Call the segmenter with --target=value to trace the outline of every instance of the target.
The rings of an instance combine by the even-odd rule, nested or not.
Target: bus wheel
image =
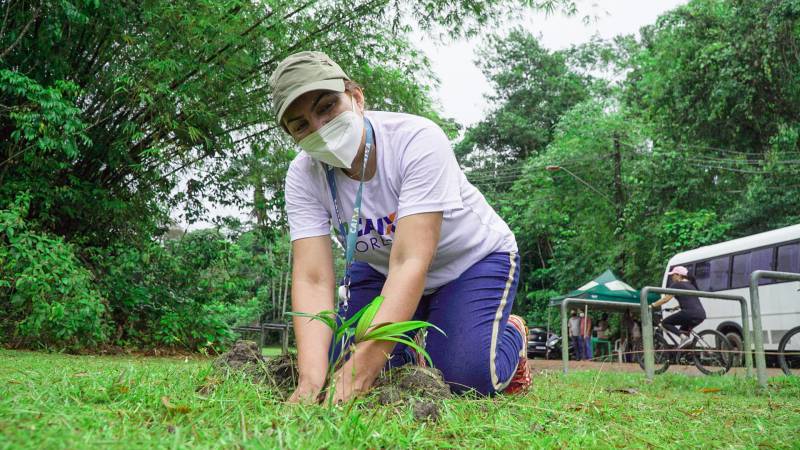
[[[732,331],[725,334],[725,336],[729,342],[732,348],[733,353],[732,358],[732,367],[739,367],[743,365],[744,357],[743,351],[744,347],[742,338],[736,331]]]

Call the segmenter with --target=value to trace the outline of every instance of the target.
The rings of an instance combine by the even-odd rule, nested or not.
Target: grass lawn
[[[754,381],[737,378],[688,377],[680,374],[658,376],[653,384],[645,384],[643,375],[599,372],[536,375],[533,388],[526,396],[500,396],[489,399],[465,397],[446,401],[438,422],[416,422],[408,406],[369,407],[361,402],[350,408],[284,405],[273,392],[238,378],[218,379],[211,372],[209,359],[70,356],[66,355],[0,350],[0,448],[316,448],[403,448],[440,447],[541,448],[560,447],[585,448],[634,447],[677,448],[721,447],[730,448],[800,448],[800,379],[774,378],[768,391],[758,395]]]

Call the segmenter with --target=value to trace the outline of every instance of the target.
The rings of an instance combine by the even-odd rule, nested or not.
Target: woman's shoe
[[[521,317],[513,314],[509,316],[508,323],[518,330],[522,337],[523,346],[521,351],[517,368],[510,382],[503,392],[509,394],[522,394],[531,386],[531,371],[528,365],[527,350],[527,345],[528,329],[524,319]]]

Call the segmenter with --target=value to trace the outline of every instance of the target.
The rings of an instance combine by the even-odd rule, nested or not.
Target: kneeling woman
[[[271,77],[274,111],[279,124],[303,150],[291,163],[284,186],[293,252],[292,311],[316,314],[333,308],[335,284],[330,235],[331,224],[347,253],[355,256],[339,289],[339,313],[348,318],[380,294],[386,298],[373,323],[426,320],[443,330],[446,336],[434,330],[427,334],[426,352],[455,392],[473,390],[483,394],[523,391],[531,382],[525,354],[527,331],[523,319],[510,314],[518,282],[519,260],[514,235],[476,188],[469,183],[457,163],[447,137],[439,127],[426,118],[400,113],[366,111],[363,91],[335,62],[320,52],[300,52],[283,60]],[[355,353],[336,374],[336,400],[346,400],[369,389],[382,368],[411,362],[414,358],[407,347],[388,342],[359,342]],[[299,384],[289,401],[314,401],[323,388],[331,349],[332,333],[324,324],[295,316],[294,321],[298,350]]]

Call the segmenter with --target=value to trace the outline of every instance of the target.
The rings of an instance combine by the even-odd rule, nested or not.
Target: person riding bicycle
[[[680,307],[680,311],[662,320],[662,325],[670,332],[681,338],[678,348],[682,348],[690,342],[689,335],[689,331],[701,323],[706,319],[706,313],[698,297],[691,295],[664,295],[650,306],[655,309],[674,298],[676,298]],[[688,274],[687,268],[683,266],[676,266],[667,274],[669,278],[668,289],[698,290],[696,283],[692,276]]]

